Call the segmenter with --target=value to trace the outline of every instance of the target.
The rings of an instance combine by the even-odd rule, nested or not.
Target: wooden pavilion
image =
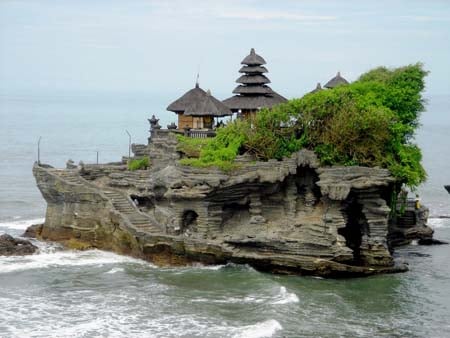
[[[233,90],[234,96],[224,100],[223,103],[230,108],[232,112],[241,112],[245,118],[255,113],[262,108],[269,108],[277,104],[287,101],[288,100],[271,89],[267,84],[271,82],[263,73],[268,73],[267,67],[262,66],[267,63],[260,55],[256,54],[255,50],[252,48],[249,55],[244,58],[241,63],[243,65],[239,71],[242,75],[235,81],[240,84]]]
[[[200,88],[197,82],[195,88],[191,89],[178,99],[170,104],[167,108],[168,111],[175,112],[178,116],[178,129],[183,129],[187,128],[192,129],[213,129],[215,117],[223,117],[232,115],[231,110],[219,100],[212,96],[209,90],[207,92]]]

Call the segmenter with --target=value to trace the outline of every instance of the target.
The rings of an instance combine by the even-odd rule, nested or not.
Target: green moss
[[[150,164],[150,161],[148,157],[146,156],[140,159],[135,159],[129,160],[128,165],[128,169],[131,171],[139,170],[148,168]]]

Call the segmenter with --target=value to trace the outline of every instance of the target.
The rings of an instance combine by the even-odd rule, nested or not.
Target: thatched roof
[[[255,52],[254,48],[251,48],[250,54],[243,59],[241,63],[242,64],[248,65],[251,66],[258,66],[266,64],[266,61],[259,55]]]
[[[238,94],[223,101],[232,111],[245,110],[257,110],[265,107],[269,108],[277,104],[287,101],[284,97],[275,92],[267,85],[271,81],[262,73],[266,73],[269,71],[262,65],[266,63],[264,59],[260,55],[256,54],[254,49],[252,48],[249,55],[241,62],[244,66],[238,71],[245,74],[237,78],[236,82],[242,84],[236,87],[233,91],[234,94]]]
[[[239,110],[254,110],[262,108],[270,108],[276,105],[287,101],[287,99],[277,93],[272,91],[271,95],[246,96],[240,95],[236,95],[229,98],[223,101],[223,103],[235,112]]]
[[[239,77],[236,81],[237,83],[246,84],[253,84],[251,85],[260,84],[266,84],[271,82],[266,76],[261,74],[253,75],[247,75],[247,74]]]
[[[268,86],[264,85],[248,86],[239,85],[234,89],[232,93],[237,94],[261,95],[272,94],[272,89]]]
[[[184,115],[195,116],[213,116],[218,117],[231,115],[232,113],[228,107],[219,100],[212,96],[210,92],[206,92],[198,86],[198,82],[195,88],[191,89],[178,99],[170,104],[167,108],[167,110],[177,113],[183,113]]]
[[[349,84],[349,82],[341,76],[340,72],[338,72],[336,76],[326,83],[324,87],[327,88],[331,89],[336,87],[340,85]]]
[[[315,93],[320,91],[324,89],[322,88],[320,83],[317,83],[317,85],[315,89],[310,92],[311,93]]]
[[[268,71],[266,67],[262,66],[249,66],[243,65],[239,71],[241,73],[248,73],[252,74],[254,73],[258,74],[267,73]]]

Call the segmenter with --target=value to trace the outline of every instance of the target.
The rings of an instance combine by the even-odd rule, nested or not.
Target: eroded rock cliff
[[[40,236],[45,239],[62,241],[76,247],[91,246],[141,257],[160,264],[187,264],[191,262],[218,263],[231,262],[251,264],[259,269],[287,273],[312,274],[327,276],[367,275],[382,272],[405,271],[405,267],[395,265],[387,244],[389,207],[386,202],[391,194],[394,180],[386,169],[359,167],[320,167],[314,152],[300,151],[281,161],[260,162],[244,156],[237,159],[237,168],[227,174],[215,168],[201,169],[179,165],[177,161],[181,156],[176,150],[176,139],[169,134],[155,138],[147,148],[139,147],[141,153],[149,152],[153,166],[148,170],[128,171],[125,165],[86,165],[73,169],[56,169],[35,165],[33,171],[39,188],[48,204],[45,223]]]

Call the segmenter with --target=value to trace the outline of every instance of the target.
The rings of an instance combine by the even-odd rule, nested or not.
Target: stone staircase
[[[52,172],[67,182],[74,185],[83,185],[84,181],[80,176],[77,169],[63,169],[65,170],[58,169],[54,169],[56,170],[52,170]]]
[[[161,232],[159,228],[152,224],[150,217],[140,212],[131,200],[119,191],[111,190],[100,190],[89,182],[88,182],[81,177],[77,169],[72,170],[68,169],[60,170],[62,169],[55,169],[51,171],[66,182],[70,184],[79,186],[86,185],[91,188],[97,189],[110,200],[114,208],[122,214],[137,230],[149,233],[157,233]]]
[[[103,191],[103,194],[110,199],[115,209],[119,211],[123,215],[127,218],[134,227],[139,230],[150,233],[154,233],[159,232],[157,227],[151,225],[149,217],[145,215],[138,211],[136,207],[131,200],[119,192],[109,190],[111,191]]]

